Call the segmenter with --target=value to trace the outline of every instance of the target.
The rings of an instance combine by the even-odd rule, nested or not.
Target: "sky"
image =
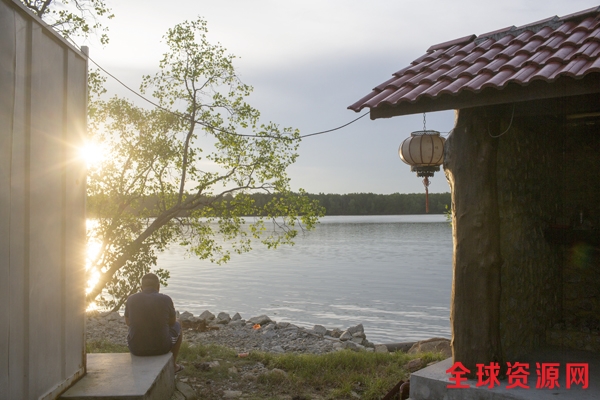
[[[237,57],[234,64],[241,80],[255,88],[248,102],[261,111],[261,120],[300,129],[302,135],[338,127],[360,116],[347,107],[369,93],[375,87],[425,53],[431,45],[474,34],[478,35],[513,25],[520,26],[557,15],[562,16],[600,5],[598,0],[451,0],[372,0],[368,2],[351,0],[162,0],[106,0],[116,17],[108,22],[110,43],[103,48],[95,39],[76,41],[90,47],[90,57],[132,88],[138,89],[142,75],[153,75],[158,69],[158,62],[166,49],[161,37],[175,24],[201,16],[208,21],[209,41],[219,43]],[[302,188],[311,193],[419,193],[424,191],[421,181],[398,156],[398,147],[413,131],[423,130],[423,114],[372,120],[367,116],[341,130],[303,139],[299,149],[299,159],[288,169],[293,190]],[[454,110],[426,114],[426,127],[446,134],[454,126]],[[449,192],[449,187],[442,169],[431,179],[430,192]],[[108,92],[134,99],[134,95],[109,78]]]

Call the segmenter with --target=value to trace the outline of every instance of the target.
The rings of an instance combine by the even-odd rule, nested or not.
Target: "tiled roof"
[[[520,27],[513,26],[477,36],[473,35],[431,46],[424,55],[394,74],[392,78],[374,88],[372,92],[347,108],[358,112],[368,106],[372,112],[378,108],[407,108],[409,112],[396,112],[397,115],[424,111],[439,99],[445,99],[446,109],[461,108],[453,105],[453,100],[491,92],[498,93],[510,85],[527,86],[536,80],[551,83],[566,77],[580,79],[592,73],[600,73],[600,7],[596,7],[563,17],[554,17]]]

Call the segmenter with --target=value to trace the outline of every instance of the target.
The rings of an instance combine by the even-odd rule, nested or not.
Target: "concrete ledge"
[[[540,351],[517,361],[530,363],[528,384],[530,389],[515,388],[506,390],[507,380],[500,380],[500,386],[490,389],[485,386],[477,387],[477,380],[468,380],[462,384],[470,385],[469,389],[450,389],[446,386],[453,383],[449,380],[451,376],[445,372],[453,365],[451,358],[410,374],[410,400],[417,400],[538,400],[549,399],[572,400],[595,400],[600,399],[600,354],[594,353],[552,349]],[[536,389],[537,376],[536,369],[536,362],[560,362],[560,372],[559,383],[560,387],[552,389]],[[577,386],[566,390],[565,373],[565,366],[567,362],[585,362],[589,364],[589,388],[585,390]]]
[[[174,373],[171,352],[161,356],[139,357],[126,353],[96,353],[87,355],[87,374],[73,386],[64,393],[60,398],[66,400],[100,400],[117,399],[140,400],[158,400],[169,399],[175,390]]]

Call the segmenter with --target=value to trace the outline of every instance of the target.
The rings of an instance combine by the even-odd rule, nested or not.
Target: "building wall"
[[[540,117],[516,118],[509,131],[498,139],[498,190],[502,257],[504,261],[501,271],[501,333],[504,356],[507,361],[517,361],[517,357],[545,343],[545,331],[559,321],[562,314],[561,306],[562,290],[561,250],[549,244],[544,236],[544,230],[563,209],[562,190],[563,163],[561,153],[563,146],[562,137],[556,126],[541,121]],[[508,120],[501,131],[507,128]]]
[[[85,185],[85,168],[77,153],[85,134],[86,118],[86,59],[33,16],[16,0],[0,0],[0,305],[0,399],[27,399],[52,398],[85,372],[84,321]]]
[[[563,267],[563,317],[548,336],[553,343],[576,349],[600,351],[600,283],[600,248],[598,248],[598,238],[600,234],[600,154],[600,125],[583,120],[578,122],[574,121],[567,125],[563,149],[563,162],[564,166],[563,189],[564,208],[560,218],[562,223],[570,225],[579,239],[560,245],[564,252]],[[595,243],[588,241],[591,237],[595,237]],[[593,343],[588,336],[594,338]]]

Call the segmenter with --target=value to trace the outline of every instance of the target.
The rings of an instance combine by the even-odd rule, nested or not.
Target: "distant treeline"
[[[361,193],[339,194],[320,194],[307,194],[310,198],[318,200],[322,207],[326,208],[326,215],[395,215],[418,214],[425,214],[426,210],[426,206],[425,193],[399,194],[401,193],[387,194]],[[441,214],[447,211],[446,206],[450,209],[451,197],[450,193],[434,193],[429,195],[429,214]],[[272,196],[265,194],[252,194],[256,204],[260,206],[268,202]]]
[[[392,215],[425,214],[425,193],[402,194],[398,193],[390,194],[359,193],[341,194],[320,194],[307,194],[310,198],[318,200],[321,205],[326,211],[326,215]],[[451,201],[450,193],[434,193],[429,195],[429,214],[441,214],[447,211],[446,206],[450,207]],[[97,215],[96,210],[111,199],[107,198],[99,198],[88,199],[88,216],[93,217]],[[149,210],[156,209],[157,202],[156,198],[149,197],[137,202],[139,208]],[[273,195],[256,193],[252,195],[257,206],[261,207],[272,199]],[[225,201],[230,200],[231,196],[225,196]]]
[[[419,193],[404,194],[396,193],[387,195],[370,193],[332,194],[324,194],[310,194],[309,197],[319,200],[320,204],[326,209],[326,215],[391,215],[414,214],[425,214],[425,193]],[[433,193],[429,195],[429,214],[443,214],[446,210],[446,205],[450,209],[451,201],[451,197],[450,193]]]

